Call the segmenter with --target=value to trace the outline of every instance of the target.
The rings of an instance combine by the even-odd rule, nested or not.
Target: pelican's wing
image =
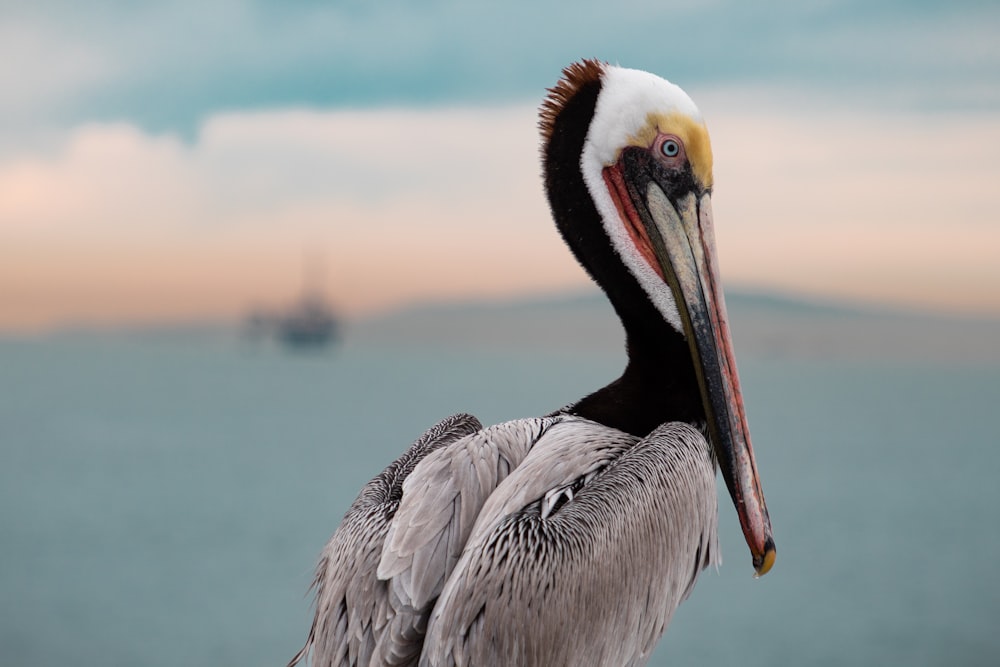
[[[404,482],[402,500],[388,530],[378,569],[378,578],[389,583],[391,613],[388,625],[377,646],[378,664],[415,664],[421,650],[427,620],[433,605],[460,556],[483,505],[501,482],[522,462],[532,447],[560,417],[517,420],[493,426],[435,451],[424,459]]]
[[[482,511],[464,551],[439,598],[430,619],[420,663],[427,666],[503,664],[528,666],[644,665],[677,605],[690,593],[699,572],[717,558],[715,465],[703,434],[680,422],[663,425],[643,440],[583,420],[567,420],[552,428],[511,475],[499,486]]]
[[[442,421],[430,429],[401,456],[365,486],[347,512],[336,532],[323,550],[313,585],[316,589],[315,616],[305,646],[288,664],[292,667],[309,653],[314,666],[368,665],[374,652],[377,639],[388,618],[390,602],[386,584],[376,579],[376,572],[389,524],[398,508],[404,482],[420,461],[433,451],[480,430],[482,426],[476,417],[459,413]]]

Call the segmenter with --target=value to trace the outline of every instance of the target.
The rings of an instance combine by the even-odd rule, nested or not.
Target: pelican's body
[[[484,428],[474,417],[456,414],[432,428],[362,491],[324,551],[317,573],[316,616],[305,647],[292,663],[310,654],[313,665],[644,665],[679,603],[690,593],[701,570],[717,560],[715,470],[718,461],[732,495],[759,574],[773,563],[774,545],[750,447],[714,257],[710,211],[711,155],[707,132],[692,101],[677,87],[649,74],[587,61],[568,68],[542,108],[543,155],[547,190],[555,220],[569,247],[608,295],[625,327],[630,362],[620,379],[553,414]]]

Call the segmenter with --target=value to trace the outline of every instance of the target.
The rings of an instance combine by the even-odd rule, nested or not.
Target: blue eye
[[[661,152],[667,157],[675,157],[679,154],[680,150],[679,144],[675,140],[667,139],[661,145]]]

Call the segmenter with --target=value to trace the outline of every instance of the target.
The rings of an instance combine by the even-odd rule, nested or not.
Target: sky
[[[994,2],[780,2],[752,4],[730,1],[571,3],[542,0],[504,2],[70,2],[39,0],[0,3],[0,331],[35,332],[70,326],[140,325],[238,318],[252,308],[290,303],[303,287],[303,266],[323,266],[314,274],[343,313],[360,317],[414,302],[510,297],[581,289],[589,283],[554,231],[539,180],[536,108],[565,65],[587,56],[651,71],[682,85],[707,117],[715,154],[714,210],[722,271],[727,286],[953,313],[1000,316],[1000,35],[1000,5]]]

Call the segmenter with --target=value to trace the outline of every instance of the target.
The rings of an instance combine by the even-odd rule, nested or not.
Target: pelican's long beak
[[[716,256],[710,195],[689,193],[672,203],[654,179],[647,183],[644,212],[639,215],[647,229],[653,252],[672,290],[690,348],[706,411],[709,433],[724,478],[737,511],[744,535],[753,557],[753,566],[758,576],[770,571],[775,559],[775,548],[771,526],[754,459],[729,329]]]

